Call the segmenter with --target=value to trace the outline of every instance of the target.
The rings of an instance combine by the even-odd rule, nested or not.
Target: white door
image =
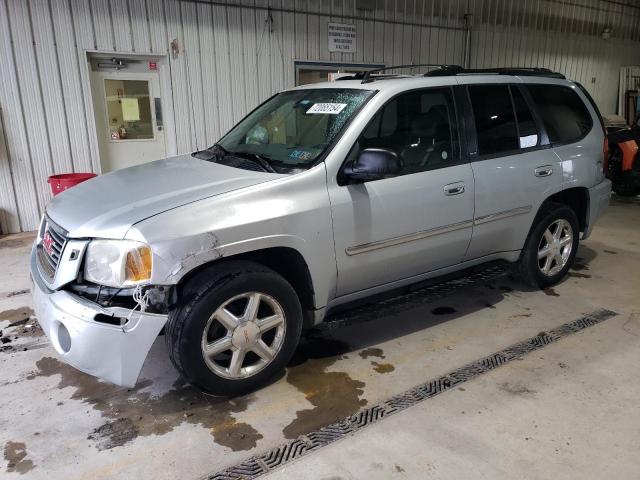
[[[160,83],[157,71],[138,73],[125,70],[117,71],[91,71],[91,78],[93,99],[102,170],[105,173],[166,157],[164,132],[162,120]]]

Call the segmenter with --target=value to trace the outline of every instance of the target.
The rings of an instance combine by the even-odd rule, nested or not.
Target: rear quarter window
[[[547,132],[551,144],[568,143],[580,139],[590,131],[593,125],[592,118],[582,100],[571,88],[562,86],[541,84],[526,86],[534,102],[539,115]]]

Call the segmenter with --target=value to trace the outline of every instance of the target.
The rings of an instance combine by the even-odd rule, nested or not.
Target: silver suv
[[[504,69],[473,71],[444,65],[423,75],[392,75],[379,71],[362,73],[334,82],[303,86],[277,94],[253,110],[217,143],[205,150],[103,175],[60,194],[49,203],[31,256],[34,304],[41,325],[62,358],[77,369],[121,385],[134,386],[151,345],[163,330],[172,363],[188,381],[214,394],[234,395],[260,387],[285,367],[297,346],[303,328],[317,325],[333,308],[372,295],[491,261],[511,262],[525,281],[538,288],[553,285],[564,277],[575,258],[579,238],[586,239],[609,200],[611,186],[603,174],[604,131],[598,109],[582,86],[545,69]]]

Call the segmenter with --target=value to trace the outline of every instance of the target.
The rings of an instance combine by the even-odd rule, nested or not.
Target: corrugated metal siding
[[[473,14],[470,66],[547,66],[585,84],[604,112],[615,112],[619,66],[640,63],[640,5],[631,1],[581,0],[246,0],[199,2],[168,0],[0,0],[0,116],[0,229],[3,233],[35,229],[44,206],[50,197],[46,177],[54,173],[100,170],[85,52],[99,50],[126,53],[167,53],[171,76],[161,77],[163,93],[168,97],[164,118],[172,118],[164,130],[169,151],[186,152],[210,144],[259,102],[294,83],[294,59],[395,64],[410,63],[464,63],[465,46],[464,13]],[[332,21],[357,24],[357,53],[328,52],[327,24]],[[181,54],[168,56],[171,40],[177,38]],[[612,29],[612,38],[604,41],[600,36],[604,28]]]

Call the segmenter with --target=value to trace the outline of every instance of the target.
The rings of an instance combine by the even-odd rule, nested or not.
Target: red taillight
[[[605,138],[603,144],[603,171],[606,175],[606,173],[608,169],[608,165],[609,147],[608,139],[605,135]]]

